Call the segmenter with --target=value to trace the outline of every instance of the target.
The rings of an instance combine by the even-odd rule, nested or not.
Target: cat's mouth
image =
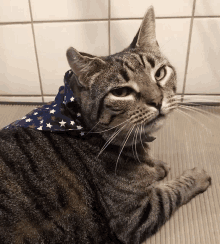
[[[161,114],[158,115],[158,116],[149,122],[150,123],[152,123],[159,120],[164,119],[165,119],[165,115]]]
[[[158,129],[162,126],[163,122],[166,117],[166,115],[160,114],[158,116],[145,124],[144,128],[145,132],[147,132],[154,131]]]

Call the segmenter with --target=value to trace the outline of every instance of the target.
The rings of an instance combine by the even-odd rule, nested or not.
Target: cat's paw
[[[211,178],[207,173],[205,170],[195,167],[195,168],[187,170],[182,174],[183,177],[191,181],[193,183],[191,183],[194,189],[195,193],[199,194],[200,193],[204,192],[211,184]]]
[[[161,180],[167,176],[169,171],[170,171],[170,168],[167,163],[164,162],[159,160],[154,160],[154,164],[156,169],[158,173],[158,180]]]

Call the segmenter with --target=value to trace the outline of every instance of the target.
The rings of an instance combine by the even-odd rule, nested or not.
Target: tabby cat
[[[205,171],[196,168],[185,171],[180,177],[162,184],[158,182],[168,175],[169,168],[167,164],[150,158],[148,151],[148,144],[152,139],[150,134],[160,128],[165,118],[178,105],[175,98],[176,84],[176,73],[174,68],[162,54],[156,40],[154,10],[150,6],[143,20],[140,28],[129,47],[118,53],[105,57],[98,57],[79,52],[73,48],[67,49],[67,59],[73,72],[68,81],[81,113],[83,126],[87,132],[82,136],[71,131],[43,131],[42,127],[32,128],[19,126],[5,129],[0,131],[0,244],[34,243],[74,243],[78,244],[95,243],[141,243],[157,231],[171,216],[179,207],[188,202],[198,194],[204,192],[211,183],[211,179]],[[70,107],[68,117],[72,116]],[[65,121],[60,122],[65,128]]]

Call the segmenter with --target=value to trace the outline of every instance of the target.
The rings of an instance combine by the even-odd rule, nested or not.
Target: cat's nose
[[[153,106],[159,110],[160,110],[162,105],[163,95],[161,95],[159,96],[154,99],[149,103],[148,104],[152,106]]]

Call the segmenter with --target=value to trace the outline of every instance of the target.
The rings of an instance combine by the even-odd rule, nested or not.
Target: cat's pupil
[[[161,70],[159,69],[156,73],[156,77],[160,77]]]

